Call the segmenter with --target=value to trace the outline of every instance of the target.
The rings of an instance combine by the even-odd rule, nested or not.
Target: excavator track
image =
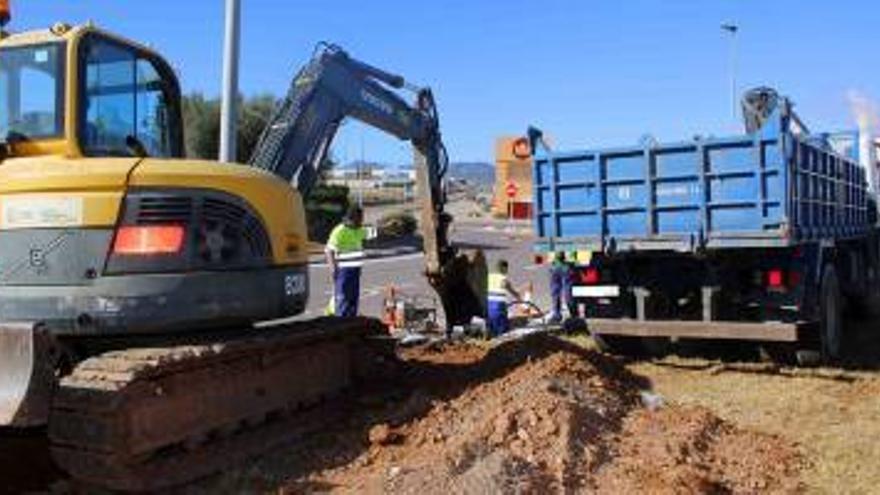
[[[315,405],[347,388],[379,354],[370,351],[370,341],[381,344],[384,327],[379,321],[365,318],[343,319],[325,318],[306,322],[287,324],[266,330],[251,331],[247,338],[170,347],[136,348],[107,352],[81,362],[69,375],[62,379],[52,405],[49,430],[52,453],[59,466],[82,484],[126,491],[153,491],[178,485],[217,472],[275,446],[320,427],[325,420]]]

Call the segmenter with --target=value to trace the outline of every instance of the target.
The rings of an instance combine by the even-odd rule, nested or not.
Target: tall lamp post
[[[729,74],[730,80],[731,102],[732,119],[735,123],[737,119],[737,98],[736,75],[737,41],[737,35],[739,28],[735,23],[723,23],[720,28],[729,34],[730,41],[729,56]]]
[[[223,74],[219,160],[225,162],[232,162],[236,160],[237,128],[236,130],[237,116],[238,70],[239,58],[240,30],[240,0],[225,0],[225,26],[223,68]]]

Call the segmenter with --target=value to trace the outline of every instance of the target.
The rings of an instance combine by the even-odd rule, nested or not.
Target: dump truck
[[[733,341],[758,341],[775,358],[831,361],[841,358],[847,334],[842,322],[842,311],[869,309],[876,294],[880,272],[876,194],[877,144],[864,130],[838,133],[812,133],[794,111],[792,101],[770,88],[756,88],[746,93],[742,101],[746,134],[726,137],[702,137],[665,144],[647,138],[640,145],[590,150],[550,149],[537,128],[529,130],[534,156],[535,249],[540,253],[580,251],[592,254],[575,269],[572,293],[591,332],[601,346],[613,352],[633,354],[666,350],[670,342],[694,339],[727,339]]]
[[[290,318],[303,313],[309,296],[308,236],[303,199],[319,177],[318,170],[343,119],[354,118],[412,144],[421,201],[420,229],[424,240],[426,275],[439,294],[450,326],[480,314],[483,299],[476,284],[485,264],[460,252],[447,238],[451,216],[444,211],[447,158],[432,90],[412,85],[400,76],[359,61],[338,46],[322,43],[295,77],[270,118],[249,164],[221,163],[184,158],[180,87],[169,62],[148,47],[90,24],[76,26],[60,23],[49,28],[15,33],[0,30],[0,428],[47,427],[54,460],[75,479],[89,485],[119,490],[154,491],[214,472],[270,447],[316,422],[303,411],[348,388],[387,356],[381,321],[365,318],[326,318],[293,322]],[[0,25],[9,20],[8,2],[0,2]]]

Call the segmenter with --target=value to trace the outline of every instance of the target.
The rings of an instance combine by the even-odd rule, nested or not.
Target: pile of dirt
[[[650,385],[611,358],[552,337],[535,336],[491,348],[462,344],[419,349],[407,352],[408,373],[398,387],[411,392],[394,400],[362,401],[362,415],[350,423],[347,433],[337,433],[334,441],[308,450],[310,470],[282,482],[282,491],[299,492],[336,490],[355,493],[460,493],[597,491],[604,492],[722,492],[791,491],[797,488],[798,451],[778,438],[737,429],[704,410],[668,405],[654,412],[641,407],[641,392]]]
[[[374,468],[367,474],[361,470],[355,475],[345,468],[340,474],[344,486],[356,490],[408,493],[423,491],[427,485],[448,492],[486,493],[515,490],[549,490],[556,491],[583,486],[585,467],[598,465],[603,456],[602,435],[619,427],[622,418],[638,401],[637,386],[613,376],[605,376],[580,355],[570,352],[558,352],[539,359],[527,360],[499,378],[473,386],[451,401],[437,403],[424,418],[394,427],[384,424],[371,429],[373,444],[365,454]],[[491,368],[494,356],[487,356],[486,360]],[[506,352],[499,357],[510,357]]]

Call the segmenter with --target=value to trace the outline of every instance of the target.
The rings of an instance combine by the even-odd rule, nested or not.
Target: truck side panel
[[[866,183],[863,169],[855,161],[820,145],[787,132],[781,134],[765,133],[736,137],[617,149],[539,154],[535,159],[535,185],[536,227],[541,251],[579,247],[594,250],[623,249],[653,249],[685,251],[702,248],[784,247],[811,240],[852,238],[866,233],[868,226]]]

